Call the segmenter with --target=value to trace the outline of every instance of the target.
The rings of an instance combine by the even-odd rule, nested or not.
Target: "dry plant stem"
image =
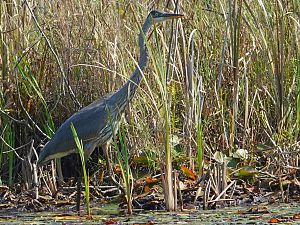
[[[120,191],[125,194],[126,192],[124,187],[122,187],[118,181],[117,183],[113,169],[113,163],[112,158],[110,153],[111,151],[111,147],[109,143],[107,143],[101,146],[101,147],[103,151],[104,157],[106,161],[106,167],[109,171],[108,170],[110,180],[111,180]]]
[[[111,185],[105,186],[106,185],[102,186],[94,186],[90,185],[89,187],[90,189],[94,189],[98,191],[104,191],[101,189],[106,189],[110,190],[115,189],[113,190],[117,190],[119,189],[114,186],[109,186]],[[77,183],[75,188],[75,186],[66,186],[62,187],[62,190],[69,190],[76,191],[77,187]]]
[[[210,200],[209,199],[208,204],[210,203],[221,202],[227,202],[228,201],[233,202],[236,200],[234,199],[217,199],[219,200],[213,199],[215,200]]]
[[[221,58],[219,66],[219,75],[218,79],[217,88],[216,95],[217,93],[217,100],[220,96],[220,93],[221,85],[223,77],[223,68],[225,60],[225,50],[227,49],[228,43],[228,37],[230,26],[229,27],[230,21],[229,23],[230,14],[225,12],[223,5],[220,0],[220,6],[221,6],[224,17],[224,20],[226,24],[226,32],[224,32],[224,37],[222,50],[221,54]],[[231,5],[230,0],[228,0],[228,5]],[[227,18],[226,16],[227,14]]]
[[[196,145],[197,149],[197,154],[198,168],[200,176],[202,172],[202,153],[201,134],[200,130],[201,122],[201,115],[203,99],[201,94],[202,90],[202,77],[198,73],[194,71],[194,60],[195,56],[194,45],[194,35],[197,30],[195,28],[191,33],[189,37],[188,43],[188,47],[186,67],[187,95],[186,93],[187,99],[187,120],[188,142],[188,150],[187,155],[189,159],[189,165],[190,169],[194,170],[194,156],[192,152],[194,146],[193,141]],[[194,140],[194,136],[196,136],[197,141]],[[196,135],[193,134],[196,133]]]
[[[48,188],[49,186],[49,190],[48,190],[50,195],[53,197],[55,194],[54,186],[52,178],[50,176],[50,172],[46,171],[46,177],[44,181],[45,181],[45,185],[47,183]]]
[[[161,162],[161,166],[163,173],[161,174],[162,180],[162,185],[163,187],[165,200],[166,208],[169,211],[174,211],[175,209],[174,191],[173,186],[173,181],[172,179],[170,184],[167,183],[168,181],[166,165],[162,163]],[[173,174],[172,170],[171,172],[171,176]],[[169,185],[171,186],[168,186]]]
[[[222,177],[221,173],[222,175],[221,165],[220,167],[221,163],[216,163],[214,168],[216,176],[215,179],[212,180],[215,181],[215,185],[214,185],[217,191],[216,195],[217,194],[218,195],[222,190]]]
[[[38,199],[39,198],[38,183],[37,167],[36,163],[33,163],[33,182],[35,197],[35,199]]]
[[[233,199],[233,196],[235,192],[236,186],[236,181],[233,186],[232,190],[229,196],[230,196],[229,199]],[[236,205],[236,201],[234,201],[234,205]]]
[[[197,149],[197,150],[198,172],[201,177],[203,174],[203,166],[204,162],[203,157],[203,133],[202,112],[203,108],[204,96],[202,95],[203,89],[204,91],[202,76],[197,75],[197,83],[198,81],[197,88],[197,94],[198,92],[196,99],[197,102],[195,118],[196,129]]]
[[[246,74],[245,75],[245,111],[244,124],[244,128],[243,143],[243,147],[244,149],[246,145],[247,131],[248,133],[249,119],[248,121],[249,115],[249,95],[248,78]]]
[[[233,1],[233,10],[232,12],[230,11],[232,21],[233,25],[232,38],[233,63],[233,95],[232,113],[231,118],[231,122],[230,127],[231,125],[230,134],[230,147],[233,148],[234,141],[235,137],[236,128],[235,124],[237,119],[238,106],[239,98],[239,63],[238,58],[239,60],[240,38],[240,24],[241,18],[242,0],[237,0]],[[231,153],[231,148],[230,151]]]
[[[194,71],[194,53],[192,45],[193,41],[191,41],[189,50],[192,52],[188,52],[187,55],[187,75],[186,79],[187,83],[187,116],[186,114],[187,120],[187,135],[188,137],[187,156],[189,160],[189,166],[191,169],[192,165],[192,144],[193,132],[192,128],[193,128],[194,108],[194,83],[193,79]]]
[[[38,198],[38,188],[37,175],[37,171],[36,164],[34,163],[32,163],[32,157],[35,150],[34,147],[34,140],[32,140],[30,148],[28,153],[27,160],[28,165],[30,165],[25,168],[29,173],[30,175],[28,177],[30,182],[32,181],[29,186],[31,188],[33,186],[35,190],[36,198],[37,200]],[[29,170],[31,171],[28,171]]]
[[[171,64],[171,60],[172,52],[174,48],[175,45],[176,47],[176,43],[174,43],[174,39],[176,42],[177,38],[177,33],[178,29],[175,30],[175,35],[174,34],[174,20],[172,20],[171,25],[171,31],[169,40],[169,44],[168,49],[169,49],[167,61],[166,77],[166,81],[167,83],[172,79],[174,71],[172,69],[171,78],[169,78],[170,68]],[[176,0],[175,6],[174,13],[176,13],[178,12],[178,8],[179,0]],[[172,62],[176,61],[175,60],[176,54],[173,54],[173,58]],[[176,25],[177,25],[177,20],[176,23],[175,21]],[[174,35],[175,36],[175,40],[174,37]]]
[[[223,131],[223,135],[226,146],[224,147],[227,149],[229,148],[229,144],[227,134],[226,123],[227,123],[224,117],[224,113],[223,104],[221,104],[220,99],[220,93],[223,76],[223,68],[225,60],[225,50],[227,49],[228,43],[228,37],[230,29],[230,14],[231,13],[226,13],[222,3],[219,0],[219,2],[221,6],[224,17],[224,20],[226,24],[226,32],[224,32],[224,37],[222,50],[221,57],[221,61],[219,65],[219,74],[217,86],[214,86],[214,88],[217,104],[220,111],[221,116],[222,120]],[[231,11],[230,10],[231,0],[228,0],[229,12]],[[226,16],[227,14],[227,18]]]
[[[283,16],[283,10],[280,5],[279,7],[279,3],[280,2],[276,1],[276,6],[278,10],[276,10],[276,18],[277,22],[276,25],[277,47],[277,55],[276,53],[273,55],[277,56],[275,68],[275,73],[277,81],[277,88],[279,103],[279,109],[280,107],[279,113],[281,122],[285,122],[282,120],[284,116],[284,111],[283,98],[284,88],[283,84],[284,80],[284,51],[284,37],[285,33],[283,23],[282,21],[284,17]],[[282,127],[285,124],[281,124]],[[280,126],[279,129],[281,128]]]
[[[47,181],[46,181],[44,174],[43,176],[43,172],[42,168],[39,168],[40,173],[39,171],[40,176],[38,176],[40,181],[42,179],[45,186],[50,196],[51,195],[52,197],[52,193]],[[39,180],[39,185],[41,183]],[[46,176],[47,179],[49,177],[47,176]]]
[[[132,201],[132,197],[128,199],[127,200],[127,212],[130,216],[133,212]]]
[[[173,171],[174,185],[174,210],[177,211],[177,190],[178,192],[177,187],[177,178],[176,174],[177,176],[177,171],[175,170]]]
[[[232,181],[218,196],[213,200],[218,201],[221,199],[221,198],[226,192],[230,187],[236,183],[236,180]]]
[[[53,183],[52,181],[53,188],[53,192],[56,193],[57,191],[56,175],[55,163],[52,159],[51,164],[51,171],[52,179]]]
[[[283,194],[285,194],[283,186],[282,177],[280,174],[279,179],[279,183],[281,194],[281,199],[284,204],[285,201],[285,195]]]
[[[27,7],[38,29],[44,38],[47,44],[55,58],[58,64],[63,80],[67,86],[70,95],[72,99],[77,106],[79,108],[83,107],[82,106],[79,102],[74,93],[69,83],[69,81],[66,76],[64,71],[63,66],[59,58],[54,49],[53,49],[51,44],[47,37],[40,26],[34,14],[29,5],[27,0],[24,0],[24,3]]]
[[[180,182],[178,172],[176,172],[176,184],[179,196],[180,210],[183,211],[183,199],[180,186]]]
[[[7,6],[8,12],[8,14],[12,14],[10,9],[9,11],[9,7],[13,7],[8,5],[11,5],[3,1],[1,1],[0,4],[0,24],[1,22],[0,29],[0,37],[1,45],[0,43],[1,59],[1,68],[2,72],[1,81],[2,79],[3,83],[0,87],[3,88],[3,93],[6,93],[7,89],[8,91],[8,86],[3,84],[5,83],[4,82],[7,82],[8,78],[8,73],[9,69],[8,62],[8,49],[6,37],[3,32],[4,27],[5,25],[4,20],[2,24],[2,20],[3,10],[4,9],[3,5]],[[6,28],[9,28],[9,25],[7,25],[8,27]],[[13,15],[9,15],[11,16]]]
[[[162,173],[161,174],[162,181],[162,185],[164,192],[165,204],[167,204],[168,200],[168,192],[166,190],[167,186],[166,188],[166,181],[165,170],[165,166],[163,162],[161,161],[160,165]]]
[[[221,165],[222,175],[222,185],[221,190],[225,190],[227,185],[227,178],[226,173],[227,169],[227,165],[224,161]]]
[[[202,189],[203,184],[202,186],[200,182],[200,185],[196,192],[195,199],[194,200],[194,204],[196,204],[196,202],[201,193]]]
[[[32,166],[30,162],[30,149],[27,154],[27,157],[22,162],[22,177],[23,177],[26,190],[32,189],[31,188],[33,183],[32,178]]]
[[[216,169],[216,168],[215,166],[214,171],[215,171],[214,174],[209,175],[211,176],[211,184],[210,186],[213,191],[216,195],[219,195],[220,191],[219,189],[220,187],[219,185],[218,172]]]
[[[199,188],[197,189],[194,201],[194,204],[196,204],[196,202],[201,193],[201,192],[205,185],[205,183],[211,176],[211,170],[209,167],[206,173],[207,174],[202,175],[200,179],[198,179],[198,180],[195,184],[195,186],[199,186]]]
[[[62,187],[64,183],[64,180],[62,170],[61,163],[61,159],[57,159],[55,160],[56,162],[56,167],[58,175],[58,183],[59,187]]]
[[[209,193],[210,193],[211,183],[211,177],[210,177],[207,183],[204,191],[203,200],[203,210],[204,210],[208,209]]]
[[[165,187],[164,191],[165,195],[169,197],[165,199],[166,201],[166,207],[168,211],[172,211],[176,210],[177,201],[175,193],[176,182],[174,185],[174,176],[172,176],[172,156],[170,143],[171,137],[171,122],[170,105],[169,97],[167,91],[168,87],[169,67],[167,64],[167,69],[165,77],[162,81],[166,83],[162,85],[165,93],[163,93],[165,103],[164,108],[164,121],[165,131],[164,135],[165,143],[165,156],[166,154],[165,163]],[[171,52],[173,48],[173,31],[174,23],[172,20],[172,27],[171,36],[169,42],[169,54],[167,63],[168,62],[169,64],[171,57]],[[177,0],[176,3],[175,8],[175,12],[176,12],[179,1],[180,0]]]
[[[166,120],[165,129],[166,129],[165,134],[165,151],[166,155],[165,168],[165,180],[166,178],[165,185],[166,185],[165,194],[167,193],[168,198],[166,198],[166,207],[168,211],[174,211],[175,207],[174,200],[175,202],[174,195],[172,173],[172,159],[170,141],[169,143],[170,137],[170,129],[169,125],[170,119],[168,111],[168,109],[165,109],[165,122]]]
[[[105,190],[103,190],[99,189],[101,190],[101,194],[106,195],[106,194],[114,192],[119,191],[119,188],[113,186],[112,188]]]

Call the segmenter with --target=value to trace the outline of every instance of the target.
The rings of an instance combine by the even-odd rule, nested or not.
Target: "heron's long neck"
[[[143,26],[141,31],[138,36],[138,39],[140,51],[140,56],[138,66],[136,66],[135,70],[131,76],[129,81],[125,84],[125,86],[129,86],[131,91],[135,91],[139,84],[142,78],[142,72],[145,68],[148,62],[148,55],[147,48],[145,42],[145,40],[147,36],[147,34],[151,26],[151,21],[150,15],[146,20]]]
[[[140,56],[138,64],[135,68],[135,70],[128,81],[114,94],[116,94],[118,99],[116,103],[120,109],[122,111],[133,97],[139,84],[140,84],[142,77],[142,72],[145,68],[147,64],[148,60],[148,55],[146,46],[145,41],[145,39],[150,28],[152,23],[151,20],[150,16],[148,16],[143,26],[141,31],[138,36],[138,39],[140,51]]]

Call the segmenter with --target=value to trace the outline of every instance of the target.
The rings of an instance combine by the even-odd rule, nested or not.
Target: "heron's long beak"
[[[176,19],[184,17],[184,15],[183,14],[171,13],[164,13],[162,14],[158,17],[154,18],[154,23],[157,23],[173,19]]]
[[[166,19],[175,19],[182,18],[185,16],[183,14],[173,13],[166,13],[162,16]]]

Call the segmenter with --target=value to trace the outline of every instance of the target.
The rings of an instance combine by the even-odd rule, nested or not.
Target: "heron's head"
[[[150,12],[150,16],[152,17],[153,23],[157,23],[162,22],[167,20],[176,19],[184,17],[184,15],[183,14],[171,13],[163,12],[156,10],[154,10]]]

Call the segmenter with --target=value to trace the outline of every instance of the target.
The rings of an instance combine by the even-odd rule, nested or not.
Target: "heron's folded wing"
[[[82,140],[84,144],[97,139],[98,135],[101,131],[107,124],[107,117],[105,99],[101,99],[92,103],[79,111],[73,115],[63,123],[49,142],[45,146],[41,152],[41,153],[38,161],[49,160],[49,156],[53,155],[60,156],[60,155],[64,156],[72,153],[76,148],[74,138],[70,127],[73,123],[80,140]]]

